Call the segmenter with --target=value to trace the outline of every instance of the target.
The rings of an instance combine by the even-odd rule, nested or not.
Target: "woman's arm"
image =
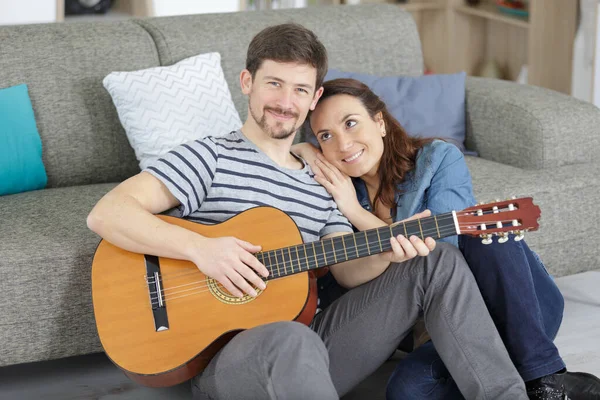
[[[338,283],[347,288],[351,288],[372,280],[381,274],[392,263],[399,263],[413,258],[417,256],[425,256],[436,247],[436,241],[429,237],[424,240],[416,236],[405,238],[402,234],[390,239],[392,250],[369,257],[369,261],[355,260],[331,266],[330,270]],[[386,226],[387,224],[374,215],[362,208],[357,199],[355,190],[350,178],[325,160],[321,154],[316,161],[323,173],[314,177],[318,182],[323,185],[334,198],[341,213],[348,218],[353,225],[360,230],[364,230]],[[408,219],[423,218],[429,216],[431,212],[427,210]]]

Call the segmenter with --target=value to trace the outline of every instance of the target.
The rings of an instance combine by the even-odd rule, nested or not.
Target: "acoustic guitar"
[[[257,291],[258,297],[245,296],[241,298],[233,296],[216,281],[206,276],[191,262],[128,252],[102,239],[95,253],[92,268],[92,292],[94,312],[100,341],[108,357],[134,381],[152,387],[171,386],[187,380],[201,372],[216,353],[235,335],[243,330],[278,321],[298,321],[308,325],[315,314],[317,302],[316,280],[313,272],[318,268],[391,250],[390,237],[399,235],[440,238],[462,234],[480,236],[485,243],[491,243],[494,234],[500,242],[508,241],[511,232],[516,240],[521,240],[523,232],[537,229],[540,210],[529,197],[478,205],[466,209],[309,243],[304,243],[295,222],[282,211],[269,207],[252,208],[220,224],[204,225],[173,217],[159,216],[163,220],[209,237],[232,236],[262,246],[262,251],[254,255],[270,270],[266,289]]]

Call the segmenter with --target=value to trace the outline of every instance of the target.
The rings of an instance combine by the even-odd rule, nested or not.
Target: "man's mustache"
[[[280,108],[268,107],[264,107],[265,112],[266,110],[271,111],[284,116],[287,117],[293,117],[298,118],[299,114],[294,112],[290,110],[285,110]]]

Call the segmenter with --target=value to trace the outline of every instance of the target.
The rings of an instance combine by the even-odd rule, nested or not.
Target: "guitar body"
[[[314,316],[317,300],[316,281],[310,271],[268,281],[266,289],[255,298],[246,297],[241,301],[227,297],[228,293],[210,290],[206,276],[191,262],[158,257],[166,315],[168,319],[168,329],[157,330],[151,302],[152,291],[147,282],[147,261],[144,255],[125,251],[102,239],[95,254],[92,267],[92,293],[94,310],[99,338],[108,357],[133,380],[147,386],[157,387],[174,385],[189,379],[202,371],[218,351],[239,332],[261,325],[279,321],[298,321],[308,325]],[[178,225],[207,237],[232,236],[262,246],[263,251],[301,244],[302,238],[294,221],[280,210],[268,207],[257,207],[242,213],[220,224],[208,226],[173,217],[159,216],[163,220]]]

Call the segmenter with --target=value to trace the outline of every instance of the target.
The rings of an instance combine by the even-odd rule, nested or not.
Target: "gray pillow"
[[[381,77],[358,73],[343,72],[331,68],[325,77],[325,81],[341,78],[353,78],[364,83],[385,102],[390,113],[398,120],[409,135],[428,138],[441,138],[456,145],[461,151],[469,153],[465,148],[464,144],[466,131],[465,124],[465,85],[466,73],[426,75],[416,77],[400,76]]]

